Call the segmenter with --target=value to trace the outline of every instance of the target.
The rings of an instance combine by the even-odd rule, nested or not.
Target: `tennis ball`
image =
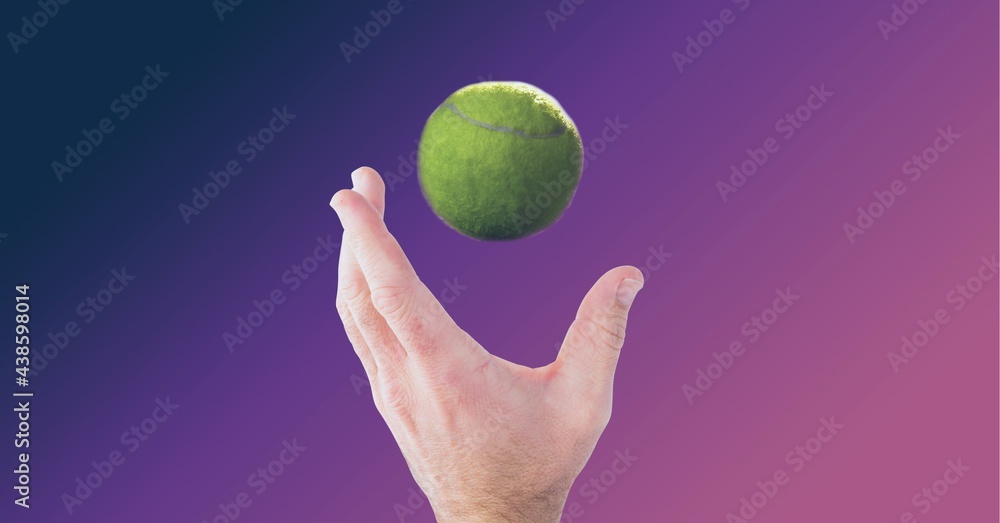
[[[580,179],[582,163],[582,145],[579,133],[572,121],[555,99],[537,87],[519,82],[482,82],[465,87],[452,94],[432,113],[423,130],[418,151],[418,174],[422,192],[434,212],[455,230],[470,237],[485,240],[511,240],[532,235],[554,223],[569,205]]]

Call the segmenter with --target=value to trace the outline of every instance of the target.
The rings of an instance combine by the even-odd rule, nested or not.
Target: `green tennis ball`
[[[511,240],[532,235],[554,223],[569,205],[580,179],[582,160],[582,144],[578,130],[556,100],[535,86],[518,82],[483,82],[464,87],[447,98],[428,119],[421,137],[418,155],[419,180],[424,196],[435,213],[454,229],[465,235],[482,240]]]

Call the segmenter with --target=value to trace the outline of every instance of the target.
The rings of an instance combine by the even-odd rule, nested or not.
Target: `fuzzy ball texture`
[[[429,118],[421,137],[418,156],[419,181],[424,195],[434,212],[454,229],[470,237],[486,240],[511,240],[532,235],[554,223],[569,205],[580,179],[582,163],[582,144],[578,130],[556,100],[537,87],[519,82],[483,82],[464,87],[447,98]]]

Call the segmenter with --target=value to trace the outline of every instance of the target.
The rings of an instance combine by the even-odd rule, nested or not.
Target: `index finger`
[[[443,307],[417,276],[412,266],[398,243],[367,199],[355,191],[343,190],[335,194],[331,202],[347,232],[347,238],[370,288],[371,301],[375,308],[384,318],[408,353],[428,353],[468,346],[468,337],[445,312]]]

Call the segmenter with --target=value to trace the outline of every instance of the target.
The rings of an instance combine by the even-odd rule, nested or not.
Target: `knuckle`
[[[368,290],[366,282],[362,279],[353,278],[342,281],[338,291],[338,307],[341,301],[346,305],[352,303],[356,303],[362,299],[366,299]]]
[[[342,322],[347,322],[352,319],[351,311],[346,301],[343,298],[339,297],[336,301],[336,308],[338,312],[340,318]]]
[[[383,410],[390,412],[404,412],[409,411],[411,396],[406,385],[396,380],[391,380],[381,385],[379,395]]]
[[[355,353],[361,362],[368,376],[370,383],[374,383],[376,375],[374,360],[369,350],[359,343],[351,343]]]
[[[609,349],[615,352],[620,351],[624,344],[626,329],[626,322],[624,318],[607,316],[600,319],[591,318],[585,325],[586,333],[590,340],[599,346]]]
[[[443,366],[436,366],[430,369],[423,370],[430,378],[428,388],[434,392],[436,397],[452,397],[465,388],[463,386],[470,382],[470,373],[463,365],[447,365]]]
[[[387,318],[400,319],[405,315],[410,302],[410,297],[408,291],[404,287],[388,286],[380,286],[372,289],[371,294],[371,301],[377,311]]]

